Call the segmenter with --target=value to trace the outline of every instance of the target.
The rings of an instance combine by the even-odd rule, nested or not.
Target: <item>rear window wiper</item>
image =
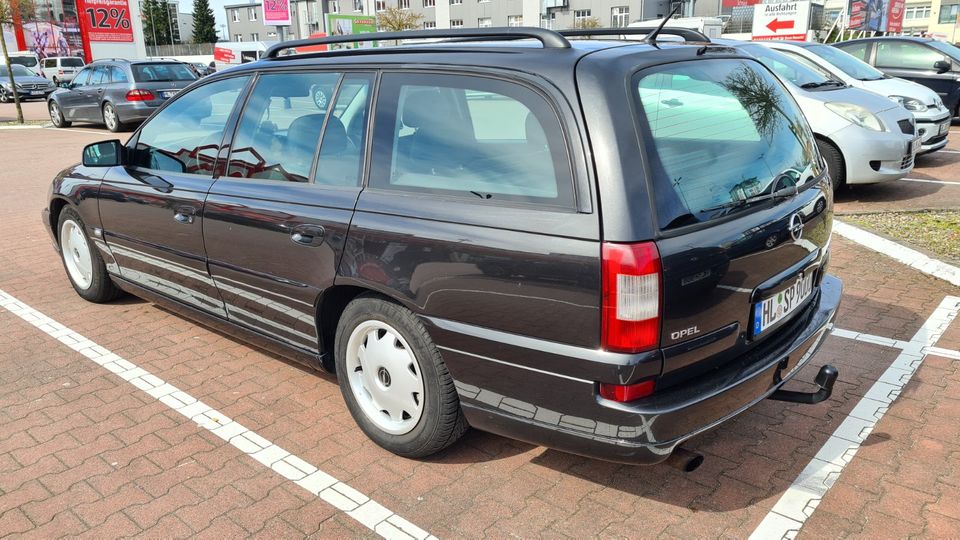
[[[806,89],[812,89],[819,88],[827,86],[838,86],[842,87],[847,85],[841,81],[830,79],[825,81],[819,82],[810,82],[800,85],[801,88]]]
[[[759,202],[770,200],[776,200],[788,198],[798,193],[798,185],[792,185],[780,189],[772,193],[766,193],[742,199],[730,201],[722,204],[700,210],[699,213],[706,213],[719,210],[740,208],[746,206]]]

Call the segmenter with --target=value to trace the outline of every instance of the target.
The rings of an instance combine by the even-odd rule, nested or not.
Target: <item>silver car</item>
[[[138,124],[147,118],[168,99],[196,80],[197,76],[185,63],[173,61],[133,61],[112,59],[93,62],[82,69],[71,82],[52,93],[48,100],[48,108],[51,120],[56,127],[69,127],[74,121],[100,123],[115,132],[124,130],[128,125]]]
[[[30,69],[18,64],[12,64],[11,67],[18,96],[21,101],[29,99],[44,99],[55,90],[55,85],[46,79],[36,76]],[[14,95],[9,80],[9,73],[6,66],[0,64],[0,102],[5,103],[14,101]]]

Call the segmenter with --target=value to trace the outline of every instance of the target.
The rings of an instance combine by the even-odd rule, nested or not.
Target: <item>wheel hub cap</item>
[[[62,226],[60,236],[64,262],[69,275],[75,284],[81,289],[88,289],[92,282],[92,275],[93,259],[83,230],[77,223],[71,220],[66,220]]]

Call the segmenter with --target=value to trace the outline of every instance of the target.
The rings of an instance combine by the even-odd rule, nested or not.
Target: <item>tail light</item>
[[[603,383],[599,383],[599,393],[603,398],[619,402],[627,402],[636,400],[650,395],[654,392],[655,382],[652,378],[630,385],[622,385]]]
[[[146,90],[135,89],[130,91],[126,95],[126,101],[151,101],[155,99],[154,95],[150,91]]]
[[[652,242],[631,244],[607,243],[602,244],[602,288],[601,345],[605,350],[618,352],[635,353],[658,347],[660,339],[661,311],[661,267],[659,254],[656,245]]]

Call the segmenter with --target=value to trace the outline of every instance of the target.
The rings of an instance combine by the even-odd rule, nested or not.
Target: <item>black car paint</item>
[[[353,294],[376,291],[413,310],[426,324],[454,378],[469,422],[481,429],[590,456],[637,463],[661,462],[678,443],[764,399],[809,360],[827,333],[839,303],[840,281],[824,275],[832,212],[829,184],[824,175],[790,200],[699,227],[665,233],[656,229],[649,181],[633,181],[649,174],[633,119],[607,104],[624,102],[630,84],[609,84],[611,73],[630,74],[649,65],[697,59],[697,47],[663,44],[656,55],[650,46],[587,42],[570,49],[538,54],[520,47],[455,47],[390,52],[322,55],[324,65],[337,70],[414,69],[480,74],[524,81],[551,99],[566,131],[577,198],[576,207],[555,209],[364,189],[330,189],[315,185],[197,177],[167,178],[172,187],[162,190],[136,178],[140,172],[120,166],[108,170],[68,169],[55,181],[46,222],[55,236],[56,212],[63,203],[77,206],[108,263],[108,269],[121,288],[314,367],[329,366],[331,319]],[[636,354],[611,353],[600,349],[600,241],[630,242],[656,239],[665,266],[663,348]],[[819,285],[796,316],[758,340],[749,336],[749,305],[784,286],[801,268],[816,272]],[[664,390],[637,403],[619,404],[598,397],[597,382],[626,384],[660,376]],[[299,57],[250,64],[202,79],[196,86],[239,73],[317,67],[317,59]],[[290,232],[301,224],[324,228],[322,246],[293,245]],[[806,245],[791,241],[786,223],[795,212],[803,215]],[[228,126],[216,169],[222,172],[237,112]],[[674,342],[669,335],[693,324],[702,332]],[[193,208],[191,223],[176,219],[184,208]],[[691,298],[700,298],[699,311],[689,309]],[[742,57],[730,49],[714,55]],[[751,292],[730,291],[721,284]]]

